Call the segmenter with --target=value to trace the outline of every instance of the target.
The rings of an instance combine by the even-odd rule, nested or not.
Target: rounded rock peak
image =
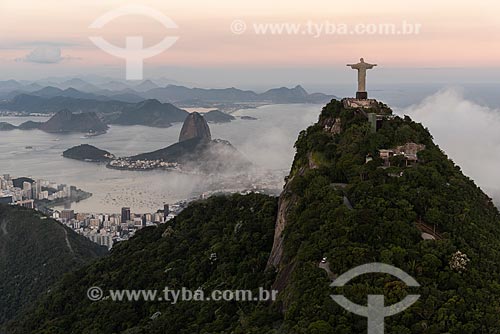
[[[194,112],[189,114],[185,120],[181,130],[179,138],[179,142],[195,138],[198,138],[207,140],[211,140],[211,136],[210,129],[207,122],[201,114],[197,112]]]

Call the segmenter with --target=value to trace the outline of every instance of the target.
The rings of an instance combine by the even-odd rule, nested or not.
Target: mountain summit
[[[107,132],[108,126],[100,120],[96,113],[92,112],[82,113],[75,114],[68,110],[61,110],[46,122],[40,125],[38,129],[51,133],[58,133],[81,132],[89,132],[98,134]]]
[[[206,121],[202,115],[198,112],[194,112],[189,114],[185,120],[182,127],[179,138],[179,142],[180,142],[196,138],[211,141],[211,135],[209,127]]]
[[[228,141],[219,139],[212,140],[209,125],[202,115],[195,111],[187,116],[180,133],[179,142],[173,144],[165,148],[153,152],[145,153],[134,156],[128,158],[129,161],[139,161],[143,160],[152,161],[159,161],[179,164],[183,170],[196,170],[210,173],[233,172],[238,171],[240,172],[252,164],[235,148]]]

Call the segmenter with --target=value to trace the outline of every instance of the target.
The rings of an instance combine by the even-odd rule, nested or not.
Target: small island
[[[257,118],[249,116],[241,116],[240,119],[245,120],[258,120]]]
[[[88,137],[100,135],[106,133],[109,127],[99,118],[95,112],[77,113],[73,113],[67,110],[62,110],[58,112],[45,122],[41,122],[27,121],[18,126],[15,126],[9,123],[4,122],[0,122],[0,131],[6,131],[18,129],[21,130],[33,130],[38,129],[48,133],[86,133],[87,138]]]
[[[109,152],[87,144],[83,144],[78,146],[73,147],[63,152],[63,157],[82,161],[93,162],[100,162],[107,163],[116,158],[115,156]]]
[[[203,114],[204,119],[208,122],[211,123],[227,123],[232,121],[236,119],[235,117],[229,114],[223,112],[219,110],[213,110]]]

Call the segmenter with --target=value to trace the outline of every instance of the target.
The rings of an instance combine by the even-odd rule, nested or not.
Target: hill
[[[10,131],[16,129],[17,127],[9,123],[5,122],[0,122],[0,131]]]
[[[203,116],[207,122],[216,123],[225,123],[230,122],[236,119],[235,117],[229,114],[223,112],[219,110],[213,110],[203,114]]]
[[[219,139],[212,140],[209,126],[203,116],[196,112],[188,114],[185,120],[179,136],[179,142],[162,149],[126,158],[127,163],[141,161],[160,161],[179,165],[182,170],[187,171],[195,170],[207,173],[215,173],[240,171],[252,164],[235,148],[227,141]]]
[[[109,301],[93,303],[84,297],[90,284],[106,289],[119,286],[128,287],[162,289],[168,284],[173,288],[182,286],[195,290],[202,285],[206,289],[256,289],[260,286],[269,285],[272,277],[263,273],[272,243],[277,199],[268,196],[253,194],[247,196],[215,197],[192,205],[172,221],[157,228],[145,228],[138,232],[131,241],[115,245],[110,256],[65,277],[51,293],[46,295],[37,308],[11,325],[9,333],[62,333],[166,333],[221,332],[227,329],[226,324],[238,325],[239,314],[252,308],[252,302],[237,307],[235,303],[205,302],[181,303],[174,305],[167,303],[116,303]],[[157,311],[165,315],[157,321],[149,320]],[[218,324],[210,321],[216,313],[223,315]]]
[[[17,207],[0,205],[0,326],[24,309],[38,296],[48,292],[50,286],[60,279],[65,273],[78,268],[91,261],[106,254],[107,250],[70,230],[52,219],[47,219],[35,211]]]
[[[159,88],[159,86],[155,83],[150,80],[147,80],[143,81],[134,87],[135,90],[139,92],[145,92],[150,90],[153,89]]]
[[[63,90],[52,86],[48,86],[39,90],[29,93],[29,95],[41,97],[45,98],[64,97],[79,99],[90,99],[106,101],[112,100],[105,96],[82,92],[76,89],[72,88],[68,88]]]
[[[113,159],[114,156],[109,152],[104,150],[99,149],[91,145],[85,144],[81,144],[83,145],[76,146],[66,150],[62,153],[64,157],[78,160],[93,162],[107,162]]]
[[[192,205],[169,225],[146,229],[135,238],[118,246],[110,257],[65,279],[57,289],[41,301],[35,311],[19,319],[12,327],[12,333],[42,332],[59,333],[216,333],[255,334],[366,333],[367,319],[347,312],[332,300],[330,295],[339,292],[358,304],[366,305],[367,294],[384,294],[386,305],[394,304],[410,293],[420,293],[420,299],[406,311],[384,319],[387,333],[495,333],[500,326],[500,265],[500,213],[489,198],[434,143],[429,131],[409,118],[395,116],[386,105],[373,102],[369,108],[353,106],[349,100],[339,101],[333,100],[322,110],[318,123],[301,132],[296,143],[297,152],[277,208],[273,198],[256,195],[212,198]],[[279,290],[278,300],[273,303],[205,303],[187,302],[170,305],[159,302],[114,303],[108,299],[94,304],[82,297],[88,287],[97,282],[106,289],[125,288],[201,287],[208,290],[265,287]],[[393,276],[368,274],[358,278],[339,291],[329,287],[332,280],[356,266],[379,261],[400,268],[419,281],[420,289],[410,288]],[[274,232],[269,232],[269,218],[276,221]],[[273,247],[269,246],[269,236],[274,234]],[[263,268],[262,257],[266,258],[268,264]],[[243,238],[240,231],[249,231]]]
[[[152,161],[157,160],[181,165],[181,169],[185,171],[196,170],[208,173],[237,172],[249,167],[251,164],[242,154],[227,141],[218,139],[212,140],[207,140],[200,138],[192,138],[171,145],[165,148],[156,151],[140,154],[127,159],[131,161],[146,160]]]
[[[274,287],[281,291],[278,306],[284,320],[280,328],[289,334],[311,331],[357,333],[366,331],[366,319],[347,312],[328,296],[336,290],[328,289],[329,277],[335,277],[361,264],[376,262],[391,264],[406,271],[422,285],[420,300],[408,310],[385,320],[388,333],[474,333],[487,332],[500,326],[500,321],[494,315],[500,302],[498,289],[500,254],[500,215],[493,203],[434,143],[427,129],[408,118],[394,117],[388,107],[379,103],[370,109],[348,107],[349,101],[334,101],[324,108],[317,124],[302,132],[296,144],[297,151],[292,168],[280,200],[275,239],[268,266],[278,272]],[[366,306],[366,294],[385,294],[387,306],[399,301],[412,290],[392,276],[370,275],[363,280],[358,279],[343,290],[349,299]],[[458,251],[464,253],[471,261],[458,269],[452,260]],[[318,264],[323,257],[329,259],[323,269]],[[370,115],[378,114],[378,121],[369,122]]]
[[[261,95],[264,99],[272,101],[275,103],[301,103],[308,102],[310,97],[309,95],[302,86],[299,85],[291,89],[284,87],[273,89],[267,91]]]
[[[18,129],[25,130],[29,130],[38,129],[41,125],[44,122],[26,121],[18,126]]]
[[[43,131],[51,133],[67,133],[72,132],[93,133],[98,134],[106,132],[108,128],[108,126],[102,122],[96,114],[92,112],[84,113],[74,114],[68,110],[62,110],[57,113],[47,121],[41,124],[38,128]]]
[[[0,131],[5,131],[17,129],[22,130],[31,130],[38,129],[50,133],[73,133],[71,132],[84,133],[101,134],[106,132],[108,128],[96,114],[92,112],[74,114],[67,110],[61,110],[48,120],[45,122],[40,122],[28,121],[16,126],[4,122],[0,122]]]
[[[189,113],[184,110],[180,109],[169,103],[162,103],[157,100],[146,100],[124,110],[116,119],[110,121],[111,124],[126,125],[141,125],[155,127],[170,127],[171,123],[184,121],[184,120]]]
[[[191,139],[196,138],[207,140],[211,140],[211,134],[210,129],[204,117],[200,114],[196,112],[193,112],[186,117],[183,124],[179,137],[179,142]]]

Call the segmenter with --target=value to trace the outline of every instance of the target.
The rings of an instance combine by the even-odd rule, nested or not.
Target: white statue
[[[356,69],[358,72],[358,93],[366,93],[366,70],[371,69],[375,66],[377,66],[377,64],[373,64],[365,63],[363,58],[360,58],[360,62],[356,64],[347,64],[348,67],[349,65],[352,69]],[[361,94],[362,96],[364,95],[365,97],[361,97],[366,99],[367,94]],[[357,94],[357,96],[360,95],[360,94]]]

